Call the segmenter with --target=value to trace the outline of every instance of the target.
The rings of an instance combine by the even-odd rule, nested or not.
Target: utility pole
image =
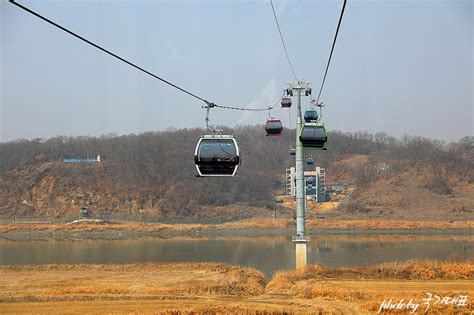
[[[305,235],[305,196],[304,173],[304,161],[303,148],[299,139],[302,127],[302,122],[301,99],[302,95],[307,96],[311,94],[311,90],[309,87],[310,82],[298,81],[288,83],[289,89],[286,91],[291,91],[290,95],[297,95],[296,135],[296,154],[295,158],[296,184],[296,235],[292,237],[292,241],[296,244],[296,267],[297,269],[306,267],[307,263],[307,245],[308,239]]]

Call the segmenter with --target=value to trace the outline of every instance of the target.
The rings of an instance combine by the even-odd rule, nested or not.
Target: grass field
[[[8,223],[0,225],[0,233],[15,232],[43,231],[84,232],[109,231],[133,231],[156,232],[162,231],[177,232],[187,232],[218,230],[268,229],[278,229],[290,228],[294,226],[294,220],[286,219],[269,219],[259,218],[219,224],[174,224],[152,223],[143,223],[119,221],[80,221],[72,223],[59,223],[55,224],[39,223]],[[445,221],[431,221],[389,220],[308,220],[307,225],[307,229],[400,229],[414,230],[421,229],[474,229],[474,221],[457,221],[453,222]]]
[[[465,306],[431,304],[427,313],[474,312],[474,305],[471,300],[474,296],[474,262],[456,263],[444,263],[425,261],[410,261],[401,263],[391,263],[365,267],[336,269],[314,264],[305,269],[277,272],[272,279],[268,279],[259,271],[249,268],[212,263],[180,264],[87,265],[0,266],[0,314],[45,314],[112,313],[214,314],[231,313],[266,314],[294,313],[299,314],[341,313],[365,314],[377,313],[382,301],[391,299],[395,301],[412,299],[421,304],[427,292],[443,297],[457,297],[465,294],[469,300]],[[423,312],[426,306],[421,305]]]

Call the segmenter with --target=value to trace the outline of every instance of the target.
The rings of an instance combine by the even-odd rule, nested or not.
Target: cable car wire
[[[262,108],[246,108],[238,107],[224,106],[215,104],[215,106],[214,107],[226,109],[232,110],[247,111],[267,111],[268,109],[272,109],[272,107]]]
[[[83,37],[60,25],[51,20],[28,8],[18,3],[13,0],[9,0],[9,2],[50,24],[77,38],[90,45],[121,61],[161,81],[166,84],[187,94],[207,104],[211,103],[210,102],[185,89],[162,78],[123,58],[114,53]]]
[[[283,96],[281,96],[275,103],[273,106],[271,106],[264,108],[251,108],[235,107],[212,104],[211,107],[214,107],[226,109],[244,111],[265,111],[274,109],[280,102]]]
[[[234,107],[218,105],[214,103],[210,102],[203,98],[161,77],[137,65],[91,41],[66,28],[34,11],[18,3],[14,0],[9,0],[9,2],[44,21],[82,41],[92,46],[117,59],[152,77],[161,81],[166,84],[203,102],[207,104],[205,105],[210,108],[215,107],[226,109],[248,111],[264,111],[275,108],[276,104],[272,107],[258,108],[250,108]]]
[[[296,81],[298,81],[297,77],[289,56],[287,49],[280,27],[276,14],[273,4],[272,0],[270,0],[270,3],[272,8],[273,14],[280,37],[285,53],[290,67],[295,80]]]
[[[316,104],[319,104],[319,101],[324,85],[328,71],[332,56],[335,45],[340,27],[344,12],[347,0],[344,0],[343,6],[341,12],[338,23],[337,27],[333,41],[331,50],[327,64],[325,72],[323,79],[316,102]]]

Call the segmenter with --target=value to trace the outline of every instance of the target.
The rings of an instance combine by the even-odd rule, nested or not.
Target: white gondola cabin
[[[241,161],[239,149],[237,142],[233,136],[229,135],[222,135],[217,134],[213,135],[202,135],[196,146],[195,153],[195,165],[198,172],[199,176],[236,176]]]

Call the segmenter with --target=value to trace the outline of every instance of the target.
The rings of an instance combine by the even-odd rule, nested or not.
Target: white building
[[[317,202],[324,202],[326,193],[325,176],[325,169],[320,167],[315,167],[315,171],[304,171],[304,176],[305,192],[306,198],[317,198]],[[296,174],[295,169],[296,168],[292,167],[286,170],[286,195],[296,196]]]

